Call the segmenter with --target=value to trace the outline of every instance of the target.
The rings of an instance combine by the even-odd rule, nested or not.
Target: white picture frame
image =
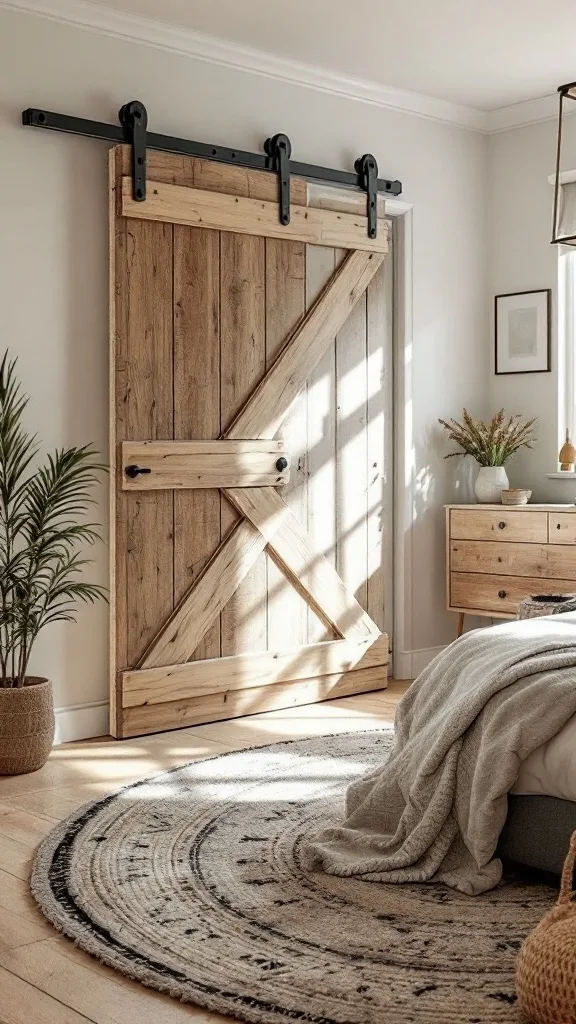
[[[551,368],[551,288],[538,290],[504,294],[495,296],[495,371],[497,375],[550,372]]]

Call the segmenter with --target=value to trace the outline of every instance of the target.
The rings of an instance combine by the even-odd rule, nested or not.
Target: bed
[[[508,818],[500,839],[499,852],[503,858],[525,866],[560,874],[565,857],[570,836],[576,829],[576,716],[574,716],[554,738],[533,752],[523,763],[517,780],[510,794]]]

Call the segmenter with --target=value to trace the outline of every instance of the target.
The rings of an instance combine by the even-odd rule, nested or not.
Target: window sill
[[[558,472],[546,474],[547,478],[557,480],[567,480],[571,482],[576,486],[576,472],[572,471],[567,471],[563,472]]]

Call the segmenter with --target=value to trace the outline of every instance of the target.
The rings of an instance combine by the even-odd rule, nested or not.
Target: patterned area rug
[[[37,857],[31,886],[46,917],[86,951],[132,978],[195,1004],[256,1024],[302,1021],[311,1024],[509,1024],[522,1021],[514,995],[514,961],[522,939],[555,900],[553,889],[509,879],[496,890],[473,899],[435,885],[391,886],[303,871],[300,854],[304,837],[341,818],[343,791],[348,782],[383,761],[393,738],[389,731],[314,738],[262,747],[187,765],[134,785],[78,811],[44,840]]]

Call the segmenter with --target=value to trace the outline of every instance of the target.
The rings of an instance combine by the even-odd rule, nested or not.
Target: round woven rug
[[[549,888],[508,879],[493,891],[474,899],[436,885],[395,886],[305,872],[301,865],[301,847],[307,836],[342,818],[342,794],[348,782],[383,761],[391,745],[390,731],[313,738],[253,749],[187,765],[130,786],[75,813],[43,841],[34,866],[32,889],[46,917],[82,948],[128,976],[190,1002],[257,1024],[290,1020],[321,1024],[496,1024],[522,1021],[514,993],[514,963],[522,939],[551,905],[556,894]]]

